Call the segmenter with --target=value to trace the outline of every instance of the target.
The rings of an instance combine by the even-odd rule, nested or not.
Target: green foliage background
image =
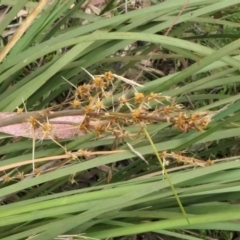
[[[88,161],[77,161],[51,172],[35,177],[14,182],[2,182],[0,193],[1,201],[8,204],[0,205],[0,239],[5,240],[27,239],[30,235],[36,240],[49,240],[64,234],[72,235],[81,234],[89,238],[104,239],[141,233],[150,231],[185,239],[203,239],[199,237],[184,234],[183,229],[239,231],[240,208],[239,203],[240,187],[239,134],[240,106],[239,83],[240,55],[239,24],[236,15],[239,10],[240,0],[190,0],[184,12],[179,17],[175,26],[168,36],[161,34],[171,27],[186,0],[170,0],[145,8],[123,14],[116,12],[112,18],[90,15],[78,10],[83,1],[78,1],[74,8],[69,10],[73,0],[63,1],[58,0],[46,7],[27,32],[13,48],[0,67],[0,111],[13,112],[25,100],[28,111],[40,110],[54,103],[57,98],[64,96],[72,87],[62,79],[62,75],[76,86],[86,81],[88,77],[82,68],[87,69],[92,75],[101,73],[107,70],[114,70],[114,63],[121,61],[125,67],[115,72],[120,75],[127,69],[131,68],[141,59],[148,59],[148,53],[158,46],[177,55],[176,59],[187,58],[193,61],[193,64],[172,74],[160,78],[156,76],[152,81],[145,79],[142,83],[145,87],[136,89],[143,93],[155,92],[174,97],[178,103],[188,104],[189,100],[195,105],[194,111],[218,111],[206,131],[201,133],[194,131],[182,133],[170,128],[168,123],[148,126],[147,130],[151,135],[157,152],[187,150],[194,156],[201,159],[223,159],[212,166],[204,168],[186,168],[169,174],[175,189],[187,214],[190,224],[183,215],[168,182],[160,175],[161,169],[149,142],[144,139],[128,142],[150,162],[149,167],[131,151],[96,157]],[[59,187],[65,184],[73,174],[78,174],[102,165],[113,164],[122,160],[131,160],[128,165],[114,173],[110,184],[105,184],[104,179],[91,187],[63,192],[59,192]],[[0,168],[32,158],[32,142],[26,139],[16,142],[2,134],[0,151],[3,158],[0,162]],[[69,151],[110,146],[113,140],[108,138],[96,140],[93,134],[89,133],[82,137],[65,140],[64,144]],[[4,31],[18,11],[25,6],[35,6],[35,2],[6,0],[2,0],[2,4],[13,6],[0,25],[0,33]],[[64,151],[49,140],[36,145],[35,158],[59,155]],[[110,56],[137,41],[144,41],[152,43],[143,47],[140,56],[129,54],[125,57]],[[195,23],[210,34],[200,36],[195,30]],[[220,11],[224,13],[221,19],[212,18],[213,14]],[[23,166],[18,171],[29,172],[32,166]],[[82,20],[89,20],[88,25],[82,25]],[[127,145],[123,144],[120,149],[128,149]],[[120,95],[120,90],[113,98],[117,99]],[[25,73],[26,67],[30,67],[29,74]],[[147,177],[142,176],[151,173],[157,173]],[[10,203],[9,195],[15,197]],[[176,166],[170,164],[169,171]],[[112,98],[104,103],[111,104]],[[133,95],[133,89],[126,94]],[[42,57],[42,65],[37,64]],[[155,58],[162,58],[160,53]],[[80,235],[73,239],[81,239]],[[219,25],[222,30],[218,33]],[[137,128],[131,127],[132,132]],[[190,37],[186,33],[193,33]]]

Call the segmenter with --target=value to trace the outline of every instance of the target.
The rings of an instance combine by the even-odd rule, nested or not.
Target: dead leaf
[[[56,136],[60,139],[66,139],[70,138],[74,136],[82,136],[83,134],[82,132],[78,130],[78,126],[77,125],[81,123],[83,120],[83,116],[67,116],[65,117],[60,117],[52,119],[51,118],[53,128],[50,136],[44,136],[44,134],[40,128],[36,129],[35,132],[35,138],[38,139],[48,139],[53,138]],[[9,126],[2,127],[0,128],[0,132],[12,135],[15,137],[22,137],[33,138],[33,132],[31,128],[31,123],[25,122],[24,123],[16,124]],[[0,113],[0,119],[3,119],[9,117],[13,117],[17,115],[17,113]],[[66,124],[56,124],[53,122],[66,122]],[[72,124],[76,124],[75,126]]]

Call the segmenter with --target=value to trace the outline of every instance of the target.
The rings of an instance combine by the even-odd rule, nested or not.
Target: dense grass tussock
[[[2,0],[0,20],[1,45],[0,60],[0,130],[1,144],[0,179],[1,183],[0,198],[0,240],[32,239],[36,240],[67,239],[144,239],[172,237],[176,239],[237,239],[239,234],[240,198],[239,125],[240,116],[239,59],[240,0],[202,0],[129,1],[93,1],[88,5],[86,1],[54,1]]]

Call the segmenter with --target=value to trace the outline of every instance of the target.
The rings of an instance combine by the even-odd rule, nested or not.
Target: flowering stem
[[[161,166],[168,181],[173,192],[178,203],[181,210],[189,225],[190,225],[190,223],[186,213],[181,202],[173,185],[171,181],[170,177],[167,172],[162,161],[152,140],[146,128],[144,128],[144,130],[145,134],[149,141],[155,153],[155,155],[156,155]]]

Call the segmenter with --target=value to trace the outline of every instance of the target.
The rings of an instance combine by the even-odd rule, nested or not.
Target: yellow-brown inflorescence
[[[73,103],[71,103],[73,108],[75,108],[75,109],[80,107],[81,106],[81,102],[77,99],[76,99],[71,102]]]
[[[74,126],[82,132],[90,132],[95,131],[97,136],[108,134],[116,135],[116,128],[118,133],[117,135],[122,137],[129,136],[133,136],[133,133],[126,134],[126,127],[133,125],[139,125],[140,130],[141,128],[149,124],[155,124],[163,122],[167,122],[182,132],[187,132],[191,130],[202,131],[206,128],[211,120],[211,117],[206,113],[190,113],[185,110],[183,106],[179,104],[175,104],[169,96],[162,96],[161,94],[152,92],[148,93],[141,92],[136,90],[135,85],[138,86],[134,81],[128,80],[109,71],[104,73],[103,75],[93,76],[91,81],[80,86],[75,87],[75,92],[72,100],[68,102],[71,109],[81,110],[84,120]],[[42,131],[44,137],[54,138],[53,128],[47,119],[50,112],[46,112],[44,116],[37,117],[30,116],[27,120],[32,126],[34,130],[38,128]],[[119,82],[115,83],[115,79],[119,79],[121,81],[119,85],[121,89],[115,89]],[[139,137],[139,132],[135,134]],[[129,84],[131,88],[129,92]],[[139,89],[145,89],[139,87]]]
[[[31,125],[33,129],[37,129],[40,125],[38,121],[35,117],[31,116],[27,119],[27,120]]]
[[[24,109],[22,108],[17,108],[17,113],[20,114],[24,112]]]
[[[84,84],[76,88],[74,99],[69,105],[74,109],[79,108],[84,110],[85,116],[84,121],[79,125],[79,129],[85,132],[93,131],[94,129],[98,136],[106,132],[114,134],[116,128],[121,131],[124,132],[127,126],[137,124],[144,126],[151,123],[168,122],[184,133],[192,130],[203,131],[207,126],[211,120],[211,117],[204,113],[189,113],[185,111],[183,106],[178,104],[170,103],[171,98],[167,96],[162,96],[161,94],[152,92],[148,94],[136,91],[132,94],[122,94],[117,98],[113,95],[117,93],[113,86],[115,80],[118,76],[109,71],[102,74],[104,75],[92,76],[92,81],[88,84]],[[120,91],[126,91],[127,87],[134,82],[130,80],[122,83]],[[136,87],[131,86],[133,90]],[[118,78],[122,80],[122,76]],[[124,136],[127,134],[119,134]]]
[[[84,99],[90,96],[91,94],[91,85],[89,84],[83,84],[83,85],[78,87],[75,93],[76,96],[80,97],[80,99]]]
[[[183,132],[187,132],[191,130],[204,131],[211,120],[211,116],[207,113],[197,112],[199,113],[190,113],[181,105],[173,103],[172,99],[168,96],[163,96],[158,93],[146,93],[139,90],[145,90],[143,86],[130,80],[126,79],[121,76],[116,75],[109,71],[101,75],[93,76],[91,81],[75,88],[74,96],[71,97],[71,101],[66,102],[73,111],[79,111],[83,120],[79,123],[73,125],[77,130],[86,133],[94,131],[97,137],[108,135],[112,135],[116,141],[127,138],[138,138],[142,133],[143,128],[149,124],[155,124],[165,122]],[[30,123],[33,130],[41,130],[43,136],[48,136],[53,140],[58,140],[58,137],[54,135],[53,125],[47,120],[51,110],[47,110],[43,110],[41,115],[34,115],[27,118],[27,122]],[[201,165],[206,164],[211,165],[212,161],[203,162],[197,159],[185,157],[180,154],[171,153],[163,153],[162,157],[165,159],[170,157],[176,161],[186,164],[190,164]],[[126,130],[128,126],[135,126],[139,126],[139,130],[133,133]],[[86,151],[78,152],[78,156],[88,157],[89,153]],[[25,175],[24,173],[19,173],[13,178],[23,179]],[[41,169],[35,169],[33,174],[38,175],[42,174]],[[3,179],[4,182],[9,182],[10,178],[7,174]],[[19,116],[22,112],[22,109],[18,109]],[[116,83],[115,78],[123,82]],[[135,86],[139,87],[137,92]]]
[[[49,137],[47,136],[51,136],[51,135],[53,128],[52,124],[47,123],[49,122],[44,122],[41,127],[42,129],[42,133],[43,131],[44,136]]]
[[[164,151],[164,152],[159,153],[160,156],[163,160],[168,161],[168,160],[172,161],[176,161],[177,163],[181,163],[185,165],[190,165],[203,167],[208,166],[210,166],[214,164],[214,162],[210,160],[206,161],[205,161],[191,157],[184,156],[182,152],[176,153],[173,152],[169,153],[168,153]]]
[[[184,132],[188,132],[190,130],[194,129],[199,131],[203,131],[207,126],[211,120],[211,118],[207,115],[203,113],[194,113],[187,116],[187,114],[182,112],[181,111],[178,115],[170,120],[178,129]]]

